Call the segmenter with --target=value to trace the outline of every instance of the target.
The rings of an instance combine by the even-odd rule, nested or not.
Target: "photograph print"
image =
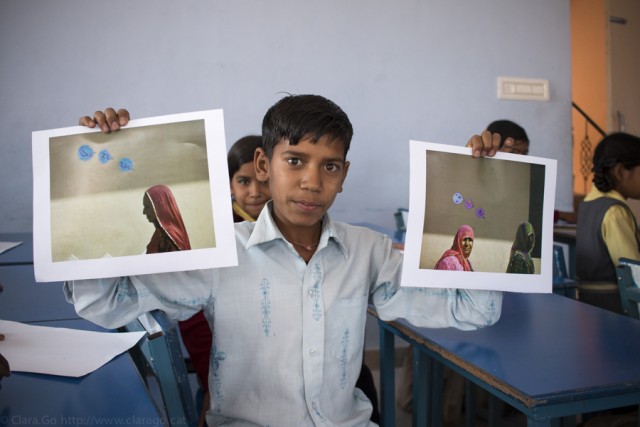
[[[236,264],[235,249],[222,110],[200,112],[133,120],[121,130],[107,134],[84,127],[74,127],[33,133],[34,181],[34,261],[37,281],[52,281],[107,277],[220,267]]]
[[[415,141],[411,141],[411,195],[405,249],[402,286],[506,290],[504,291],[550,293],[552,286],[552,245],[556,166],[555,160],[501,153],[491,158],[472,158],[470,148]]]

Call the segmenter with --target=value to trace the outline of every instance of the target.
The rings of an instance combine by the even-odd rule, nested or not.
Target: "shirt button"
[[[314,290],[310,289],[312,290],[309,290],[309,296],[313,298],[314,296]]]
[[[310,353],[310,356],[315,357],[318,353],[319,352],[315,349],[311,349],[309,353]]]

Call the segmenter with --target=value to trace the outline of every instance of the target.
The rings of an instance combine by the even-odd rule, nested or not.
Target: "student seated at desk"
[[[235,223],[238,267],[66,282],[65,293],[80,315],[99,324],[114,327],[130,321],[145,312],[158,308],[177,318],[205,310],[215,326],[209,380],[211,397],[207,425],[371,425],[372,404],[355,385],[361,368],[368,301],[372,300],[381,319],[388,320],[402,317],[419,326],[474,329],[496,323],[502,309],[502,291],[418,288],[400,289],[402,255],[388,237],[370,229],[332,221],[327,212],[345,182],[350,163],[346,159],[353,132],[350,121],[342,109],[328,99],[315,95],[288,95],[272,106],[263,119],[263,147],[257,150],[254,162],[258,179],[268,181],[272,197],[255,222]],[[473,137],[470,143],[474,157],[495,154],[499,139],[488,132]],[[112,109],[95,115],[96,124],[104,128],[115,122],[116,129],[123,125]],[[95,121],[87,116],[80,123]]]
[[[605,137],[595,148],[593,158],[593,187],[580,205],[576,236],[576,265],[578,280],[578,297],[581,301],[622,314],[615,268],[621,256],[640,261],[640,235],[634,214],[626,203],[626,198],[640,199],[640,138],[626,133],[613,133]]]

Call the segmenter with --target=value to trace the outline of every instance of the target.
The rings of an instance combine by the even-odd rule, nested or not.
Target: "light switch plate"
[[[511,77],[498,77],[497,83],[498,89],[498,99],[526,100],[549,101],[549,81],[544,79],[535,79]]]

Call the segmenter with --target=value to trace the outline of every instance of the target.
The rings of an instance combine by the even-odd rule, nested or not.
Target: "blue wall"
[[[108,106],[128,108],[136,118],[218,108],[224,108],[227,145],[245,134],[259,132],[262,115],[284,93],[319,93],[335,101],[348,113],[356,129],[350,157],[352,164],[344,191],[331,210],[336,220],[376,223],[392,229],[395,208],[409,205],[408,139],[463,145],[495,118],[511,118],[525,127],[532,141],[531,155],[558,159],[557,209],[572,210],[571,102],[569,1],[547,0],[404,0],[400,1],[364,0],[310,2],[295,0],[174,1],[158,0],[95,2],[79,1],[0,0],[0,231],[30,231],[32,219],[31,131],[77,125],[78,117]],[[550,100],[546,102],[498,100],[496,85],[498,75],[550,80]]]

